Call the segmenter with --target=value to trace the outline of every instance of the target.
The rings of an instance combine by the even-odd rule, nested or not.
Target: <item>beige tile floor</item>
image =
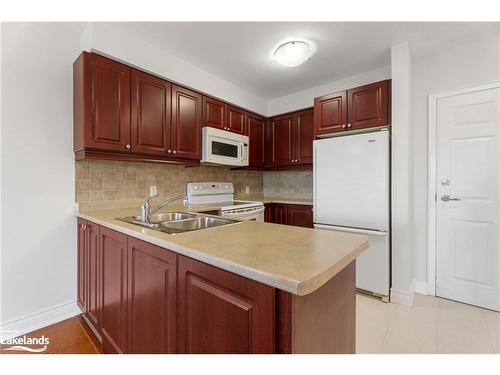
[[[357,294],[357,353],[417,353],[500,353],[500,313],[479,308],[445,299],[415,294],[414,306],[410,308],[392,303],[384,303],[377,299],[363,295]]]

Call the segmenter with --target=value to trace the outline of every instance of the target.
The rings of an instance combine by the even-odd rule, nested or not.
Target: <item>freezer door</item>
[[[313,144],[314,152],[313,156],[314,174],[314,223],[322,224],[361,228],[383,231],[389,231],[389,187],[390,175],[389,152],[389,131],[379,131],[375,132],[317,140]]]

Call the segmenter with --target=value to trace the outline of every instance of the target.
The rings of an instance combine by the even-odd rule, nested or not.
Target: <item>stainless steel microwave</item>
[[[240,166],[249,166],[249,157],[248,144],[249,140],[248,136],[237,134],[227,131],[209,127],[204,127],[202,130],[202,163],[221,165]]]

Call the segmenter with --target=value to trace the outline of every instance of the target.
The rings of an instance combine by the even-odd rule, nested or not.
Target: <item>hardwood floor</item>
[[[24,351],[19,351],[5,350],[11,345],[2,345],[0,348],[0,354],[101,354],[100,344],[81,317],[77,316],[29,333],[25,336],[35,338],[43,335],[50,340],[47,350],[42,353],[31,353]]]

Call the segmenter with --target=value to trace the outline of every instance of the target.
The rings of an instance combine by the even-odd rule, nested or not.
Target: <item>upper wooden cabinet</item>
[[[246,121],[247,114],[244,109],[234,106],[208,96],[203,96],[203,121],[202,126],[207,126],[225,130],[240,134],[247,134]]]
[[[76,60],[73,67],[74,105],[74,151],[78,151],[84,148],[90,148],[125,152],[130,150],[130,67],[95,54],[84,52]]]
[[[201,156],[201,133],[202,111],[202,96],[195,92],[179,86],[172,85],[172,111],[171,134],[171,151],[174,157],[187,159],[200,160]]]
[[[348,99],[348,126],[349,130],[353,130],[386,125],[390,123],[390,81],[387,80],[351,89],[347,91]]]
[[[313,161],[312,144],[314,137],[314,112],[312,108],[304,111],[296,112],[294,115],[293,147],[295,164],[312,164]]]
[[[169,82],[134,69],[131,74],[132,99],[131,102],[131,147],[132,151],[141,153],[152,154],[166,155],[170,146],[171,96],[171,85]]]
[[[253,114],[248,114],[247,119],[247,130],[249,138],[249,163],[251,167],[263,167],[265,162],[265,125],[266,123],[264,118]]]
[[[268,165],[273,166],[284,166],[307,165],[312,164],[312,144],[314,136],[314,119],[313,108],[301,111],[274,117],[269,120],[268,141]]]
[[[347,94],[345,90],[341,92],[335,93],[316,98],[314,100],[314,131],[315,135],[320,135],[343,131],[347,128]]]
[[[314,99],[314,132],[315,136],[319,136],[339,132],[388,125],[390,124],[391,97],[390,94],[390,79],[343,91],[318,97]]]

